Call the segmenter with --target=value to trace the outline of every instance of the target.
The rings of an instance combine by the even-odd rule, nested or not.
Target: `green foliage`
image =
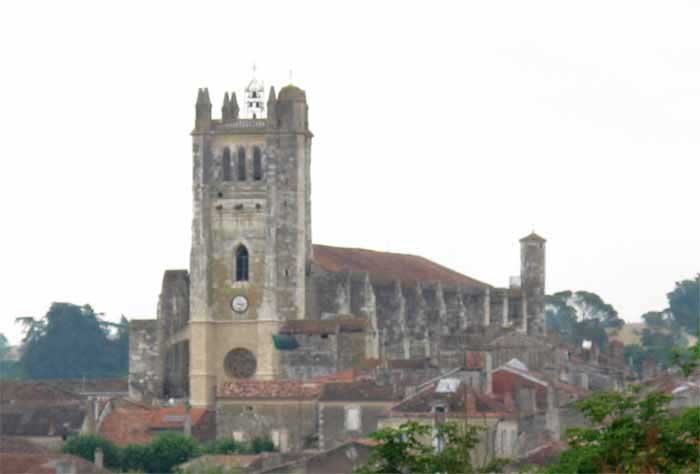
[[[221,438],[209,442],[202,445],[200,450],[202,454],[211,454],[215,455],[232,454],[239,452],[241,445],[231,438]]]
[[[700,331],[700,279],[696,280],[685,280],[676,283],[674,290],[667,294],[669,305],[669,310],[677,324],[690,334],[695,334]]]
[[[4,361],[5,356],[7,353],[9,349],[9,343],[7,339],[4,335],[4,334],[0,333],[0,361]]]
[[[251,448],[253,454],[257,454],[265,452],[271,452],[275,450],[274,443],[268,438],[263,437],[261,438],[255,438],[251,441],[250,446],[250,450]]]
[[[94,453],[96,448],[101,448],[104,454],[104,462],[106,467],[111,468],[120,468],[120,455],[119,448],[110,441],[100,436],[94,435],[80,435],[68,439],[63,447],[63,453],[72,454],[94,462]]]
[[[438,426],[435,436],[442,448],[437,451],[429,441],[433,437],[433,428],[410,420],[396,428],[387,427],[373,433],[369,436],[379,443],[371,449],[369,460],[367,464],[356,469],[356,474],[415,473],[465,473],[496,472],[505,465],[503,461],[498,461],[483,468],[477,468],[473,466],[470,452],[479,442],[478,432],[482,430],[478,427],[448,422]]]
[[[145,466],[145,470],[150,473],[170,473],[176,465],[183,463],[194,457],[199,455],[198,443],[193,437],[188,437],[178,433],[166,433],[161,435],[150,444],[148,453],[149,457]]]
[[[111,336],[107,328],[110,324],[102,321],[89,305],[79,306],[67,303],[53,303],[45,317],[39,320],[32,318],[17,318],[18,322],[24,324],[26,331],[21,366],[30,378],[67,378],[124,376],[128,370],[128,331],[126,319],[122,318],[123,326],[120,326],[115,337]]]
[[[615,328],[620,328],[624,323],[613,306],[604,302],[597,294],[584,291],[573,292],[565,291],[546,296],[546,311],[545,316],[547,329],[560,333],[567,342],[579,347],[583,340],[589,340],[595,343],[602,351],[606,350],[608,343],[606,329]]]
[[[139,445],[131,444],[121,449],[121,463],[120,467],[123,472],[144,472],[150,458],[151,458],[150,445]]]
[[[576,428],[568,431],[568,448],[562,454],[559,461],[543,470],[546,474],[647,473],[700,473],[700,407],[687,408],[675,411],[670,411],[669,404],[672,397],[661,392],[652,392],[642,396],[640,386],[627,393],[599,393],[577,403],[578,407],[593,424],[591,428]],[[683,370],[686,374],[700,365],[700,342],[677,357],[686,365]]]

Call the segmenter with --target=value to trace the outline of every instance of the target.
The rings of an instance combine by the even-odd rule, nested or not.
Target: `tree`
[[[674,320],[689,334],[697,334],[700,330],[700,292],[699,283],[700,279],[696,280],[685,280],[676,283],[674,290],[667,294],[669,305],[669,310],[672,315]]]
[[[165,433],[154,440],[149,447],[149,457],[145,466],[145,470],[150,473],[171,473],[174,467],[187,461],[190,459],[199,455],[199,447],[196,439],[177,433]]]
[[[605,302],[595,293],[584,291],[563,291],[546,297],[546,307],[545,316],[547,329],[560,333],[565,340],[576,346],[580,346],[583,340],[589,340],[593,342],[604,352],[607,348],[608,338],[606,329],[620,328],[624,323],[613,306]]]
[[[94,435],[82,435],[69,438],[63,446],[63,453],[72,454],[83,458],[90,461],[94,462],[94,453],[97,447],[102,449],[104,456],[104,462],[106,467],[111,468],[120,468],[120,457],[119,448],[110,441],[100,436]]]
[[[498,472],[505,462],[501,460],[482,468],[475,468],[472,463],[470,451],[478,444],[480,427],[447,422],[439,425],[434,433],[435,437],[443,447],[438,451],[429,441],[433,435],[433,427],[410,420],[396,428],[388,426],[369,435],[379,443],[371,448],[369,460],[367,464],[358,468],[355,474],[418,473],[462,473],[467,474],[485,472]]]
[[[3,361],[6,355],[9,350],[9,343],[7,339],[4,335],[4,334],[0,333],[0,361]]]
[[[111,337],[108,328],[111,324],[102,321],[89,305],[79,306],[68,303],[53,303],[45,317],[39,320],[29,317],[17,319],[25,326],[24,349],[20,364],[30,378],[68,378],[121,376],[126,373],[128,366],[128,335],[126,327],[120,327],[116,337]]]

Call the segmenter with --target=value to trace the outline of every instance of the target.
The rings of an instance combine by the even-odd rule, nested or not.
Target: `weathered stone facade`
[[[311,140],[305,91],[286,85],[277,96],[272,88],[267,97],[266,114],[262,114],[263,85],[253,79],[246,89],[246,109],[257,111],[248,117],[240,117],[236,95],[226,93],[220,119],[213,119],[208,89],[199,89],[193,133],[193,210],[190,270],[166,271],[159,302],[157,323],[138,323],[132,330],[130,385],[134,396],[144,396],[135,392],[178,398],[188,396],[193,406],[215,406],[217,386],[243,377],[257,380],[308,379],[364,365],[366,360],[421,360],[441,369],[460,368],[474,338],[482,345],[503,333],[520,333],[538,337],[544,335],[545,241],[534,233],[521,240],[521,276],[507,288],[498,288],[466,276],[418,256],[311,244]],[[295,320],[331,324],[335,329],[312,332],[300,327],[290,331],[289,323]]]

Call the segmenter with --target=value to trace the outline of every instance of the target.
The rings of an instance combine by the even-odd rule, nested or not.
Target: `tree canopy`
[[[546,310],[545,314],[547,329],[560,333],[564,339],[575,346],[579,346],[585,340],[590,340],[603,350],[606,350],[608,339],[606,329],[620,328],[624,323],[613,306],[603,301],[601,297],[594,293],[585,291],[562,291],[546,297]]]
[[[658,391],[643,394],[639,385],[626,393],[614,392],[602,392],[578,402],[577,406],[592,423],[592,427],[570,429],[567,434],[568,447],[557,462],[544,468],[545,474],[670,473],[700,473],[700,407],[683,408],[679,410],[671,410],[669,406],[672,396]],[[700,343],[685,351],[676,351],[676,361],[686,376],[700,365]]]
[[[675,288],[667,294],[669,305],[669,310],[673,320],[689,334],[697,334],[700,330],[700,291],[698,279],[692,280],[688,279],[676,283]]]
[[[124,376],[128,370],[128,323],[124,317],[115,334],[110,334],[109,327],[115,325],[103,321],[89,305],[80,306],[68,303],[53,303],[45,316],[38,320],[30,317],[17,319],[24,325],[26,330],[21,364],[24,371],[30,378],[67,378]]]
[[[491,473],[500,472],[502,467],[507,463],[503,460],[496,460],[484,467],[475,467],[471,457],[471,451],[479,442],[478,432],[482,429],[478,427],[450,422],[439,424],[434,432],[431,426],[413,421],[409,421],[397,427],[385,427],[371,434],[370,437],[378,442],[371,450],[367,464],[356,469],[356,474],[417,473]],[[436,449],[431,440],[439,444],[440,449]]]

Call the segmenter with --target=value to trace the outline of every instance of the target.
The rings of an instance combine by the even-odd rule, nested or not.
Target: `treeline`
[[[96,378],[125,377],[128,373],[128,321],[123,316],[119,324],[107,322],[88,305],[81,306],[68,303],[53,303],[45,316],[38,319],[31,317],[17,318],[17,322],[24,325],[25,336],[22,342],[22,354],[19,362],[13,366],[13,375],[17,378],[42,379],[69,378]]]
[[[625,345],[625,359],[639,372],[644,360],[653,360],[663,367],[669,367],[672,363],[670,347],[686,347],[688,343],[688,335],[698,335],[700,328],[700,288],[697,280],[688,279],[677,283],[674,289],[667,294],[668,306],[664,309],[646,313],[642,316],[646,327],[642,330],[640,344]],[[594,293],[583,291],[565,291],[546,296],[546,325],[548,330],[558,332],[565,341],[577,347],[585,340],[593,341],[603,352],[607,349],[610,335],[621,329],[625,323],[613,306]]]
[[[93,462],[96,448],[102,449],[105,467],[123,472],[170,473],[178,465],[200,456],[208,454],[216,455],[235,454],[255,454],[274,451],[274,444],[268,438],[256,438],[250,441],[238,442],[230,438],[217,440],[201,444],[194,438],[177,433],[165,433],[155,438],[150,444],[133,444],[120,448],[110,441],[102,437],[94,435],[75,436],[67,440],[62,450],[66,453],[79,456]]]

